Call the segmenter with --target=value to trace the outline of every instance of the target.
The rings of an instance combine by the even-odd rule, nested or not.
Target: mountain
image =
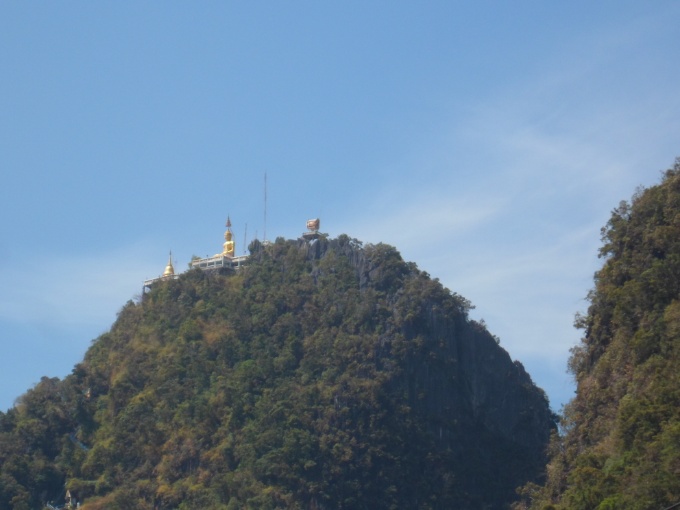
[[[84,358],[64,380],[45,378],[0,419],[0,510],[40,508],[47,501],[62,503],[66,491],[84,503],[83,509],[393,509],[503,509],[515,498],[515,488],[540,476],[546,461],[544,453],[555,423],[544,392],[535,386],[519,362],[514,362],[483,325],[467,318],[471,304],[401,257],[395,248],[382,244],[366,246],[344,234],[336,239],[278,240],[270,244],[251,243],[248,264],[235,273],[190,270],[177,279],[157,282],[137,303],[127,302],[110,331],[95,339]]]
[[[595,286],[589,295],[590,305],[586,316],[577,318],[577,325],[585,330],[582,342],[572,350],[569,366],[577,381],[576,397],[564,408],[564,437],[553,440],[547,482],[542,488],[530,484],[524,488],[524,503],[517,508],[593,510],[636,510],[663,509],[680,501],[680,162],[679,158],[672,169],[666,171],[660,184],[637,192],[630,202],[621,202],[602,231],[603,245],[599,253],[605,262],[595,276]]]

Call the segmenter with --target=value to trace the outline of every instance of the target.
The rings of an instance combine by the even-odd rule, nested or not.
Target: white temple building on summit
[[[233,234],[231,230],[231,223],[229,215],[226,222],[226,231],[224,235],[224,240],[222,252],[210,257],[202,258],[193,258],[190,263],[191,269],[197,268],[204,271],[212,271],[222,269],[226,269],[232,271],[238,270],[245,265],[248,259],[248,255],[235,256],[236,246]],[[162,275],[151,279],[145,280],[143,286],[143,294],[148,289],[158,282],[179,278],[176,274],[172,261],[172,252],[170,252],[170,256],[165,269]],[[302,234],[302,238],[309,242],[314,242],[322,236],[319,232],[320,224],[320,220],[316,218],[307,221],[307,226],[308,232]]]
[[[222,253],[217,254],[211,257],[193,259],[190,264],[191,268],[198,268],[204,270],[211,270],[223,268],[234,270],[238,269],[247,261],[248,255],[235,256],[235,243],[231,229],[231,222],[229,216],[226,223],[227,230],[224,235],[225,240]]]
[[[236,246],[231,228],[231,222],[228,216],[226,224],[227,229],[224,235],[225,240],[222,252],[211,257],[201,258],[194,258],[190,263],[191,268],[197,268],[206,271],[217,270],[223,268],[234,271],[237,270],[244,265],[248,257],[247,255],[235,256],[235,250]],[[145,280],[143,286],[143,291],[149,289],[158,282],[179,278],[175,273],[172,261],[172,252],[162,275],[151,279]]]

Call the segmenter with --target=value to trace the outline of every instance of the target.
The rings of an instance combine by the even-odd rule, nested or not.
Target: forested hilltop
[[[95,340],[82,361],[65,380],[45,378],[5,414],[0,412],[0,509],[37,509],[52,501],[62,505],[66,491],[83,502],[83,510],[110,509],[504,509],[515,499],[515,488],[539,477],[545,465],[545,449],[555,424],[543,391],[536,387],[519,362],[514,363],[484,326],[468,318],[469,303],[403,259],[395,248],[382,244],[366,246],[344,235],[336,239],[277,241],[267,246],[253,242],[248,266],[234,274],[191,270],[175,280],[159,282],[137,303],[127,302],[110,331]]]
[[[680,162],[679,158],[659,185],[637,192],[630,203],[621,202],[602,232],[603,245],[599,253],[605,262],[595,276],[595,286],[589,295],[590,306],[587,315],[577,319],[577,325],[585,330],[581,344],[573,349],[569,367],[578,382],[576,397],[565,409],[563,437],[552,442],[547,482],[544,487],[529,485],[524,488],[525,501],[519,508],[586,510],[660,510],[680,501]]]

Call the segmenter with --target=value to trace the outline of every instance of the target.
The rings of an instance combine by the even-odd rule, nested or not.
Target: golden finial
[[[163,273],[163,277],[175,276],[174,275],[174,268],[172,262],[172,252],[170,251],[168,263]]]
[[[225,241],[223,245],[223,250],[222,255],[233,258],[235,253],[235,242],[233,239],[233,235],[231,231],[231,224],[230,217],[228,216],[226,224],[227,229],[224,235]]]

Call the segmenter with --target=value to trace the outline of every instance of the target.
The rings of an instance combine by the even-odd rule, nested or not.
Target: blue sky
[[[179,269],[193,256],[219,252],[227,214],[231,216],[239,254],[244,242],[264,235],[263,178],[268,177],[267,238],[300,236],[307,218],[320,217],[323,232],[396,245],[404,257],[477,305],[472,317],[484,320],[513,358],[521,361],[558,410],[575,391],[565,367],[570,348],[580,337],[572,326],[574,314],[587,308],[585,298],[598,265],[599,231],[621,199],[629,199],[638,185],[653,185],[680,154],[680,71],[678,67],[680,3],[670,1],[526,2],[66,2],[5,2],[0,5],[0,407],[5,410],[43,375],[65,377],[97,336],[109,328],[123,304],[140,292],[143,279],[161,274],[171,248]]]

